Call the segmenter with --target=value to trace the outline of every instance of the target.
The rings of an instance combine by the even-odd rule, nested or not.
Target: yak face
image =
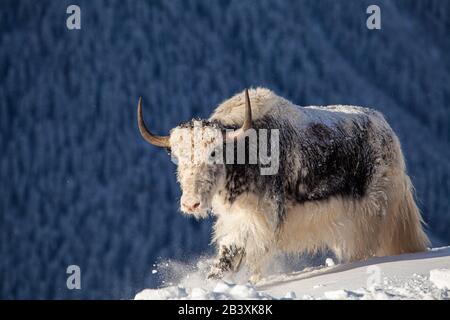
[[[225,173],[224,154],[224,141],[228,142],[242,139],[245,135],[247,130],[251,129],[252,123],[251,105],[248,90],[245,90],[245,112],[242,126],[236,130],[225,130],[221,123],[197,120],[193,120],[180,125],[172,130],[170,136],[161,136],[153,134],[147,127],[143,118],[142,99],[139,99],[137,112],[138,128],[143,138],[152,145],[171,150],[172,160],[178,164],[177,175],[182,191],[182,196],[180,202],[181,211],[200,217],[205,217],[211,208],[212,198],[223,182]]]
[[[223,182],[225,171],[223,153],[224,148],[223,143],[223,132],[219,125],[202,121],[194,120],[176,127],[172,130],[170,136],[171,155],[174,162],[178,164],[177,171],[177,179],[183,192],[180,201],[180,207],[181,211],[187,214],[191,214],[199,218],[206,217],[211,208],[212,198]]]

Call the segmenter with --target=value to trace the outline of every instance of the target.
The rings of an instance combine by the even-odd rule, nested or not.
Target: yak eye
[[[215,150],[213,150],[210,155],[210,157],[215,157],[216,153]]]

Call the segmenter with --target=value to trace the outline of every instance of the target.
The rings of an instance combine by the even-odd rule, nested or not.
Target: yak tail
[[[398,188],[393,192],[396,196],[391,199],[388,210],[388,215],[383,226],[382,239],[380,239],[382,243],[381,250],[381,255],[390,255],[426,251],[430,243],[429,239],[425,233],[423,228],[425,224],[422,218],[419,210],[414,199],[414,190],[410,179],[405,172],[399,178]]]

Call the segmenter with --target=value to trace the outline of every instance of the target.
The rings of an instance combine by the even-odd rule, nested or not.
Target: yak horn
[[[153,135],[148,129],[145,124],[142,113],[142,99],[143,98],[139,97],[137,117],[139,130],[142,136],[145,140],[151,144],[159,147],[170,148],[170,145],[169,136],[161,136]]]
[[[239,139],[244,136],[246,131],[251,128],[252,128],[252,116],[251,105],[249,96],[248,91],[246,88],[245,93],[245,112],[243,125],[237,130],[236,131],[227,133],[226,137],[227,141],[229,141],[235,139]]]

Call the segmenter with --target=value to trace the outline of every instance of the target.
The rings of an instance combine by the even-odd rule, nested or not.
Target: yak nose
[[[197,210],[200,206],[200,201],[192,199],[182,199],[181,204],[182,208],[187,211],[189,212],[193,212]]]

